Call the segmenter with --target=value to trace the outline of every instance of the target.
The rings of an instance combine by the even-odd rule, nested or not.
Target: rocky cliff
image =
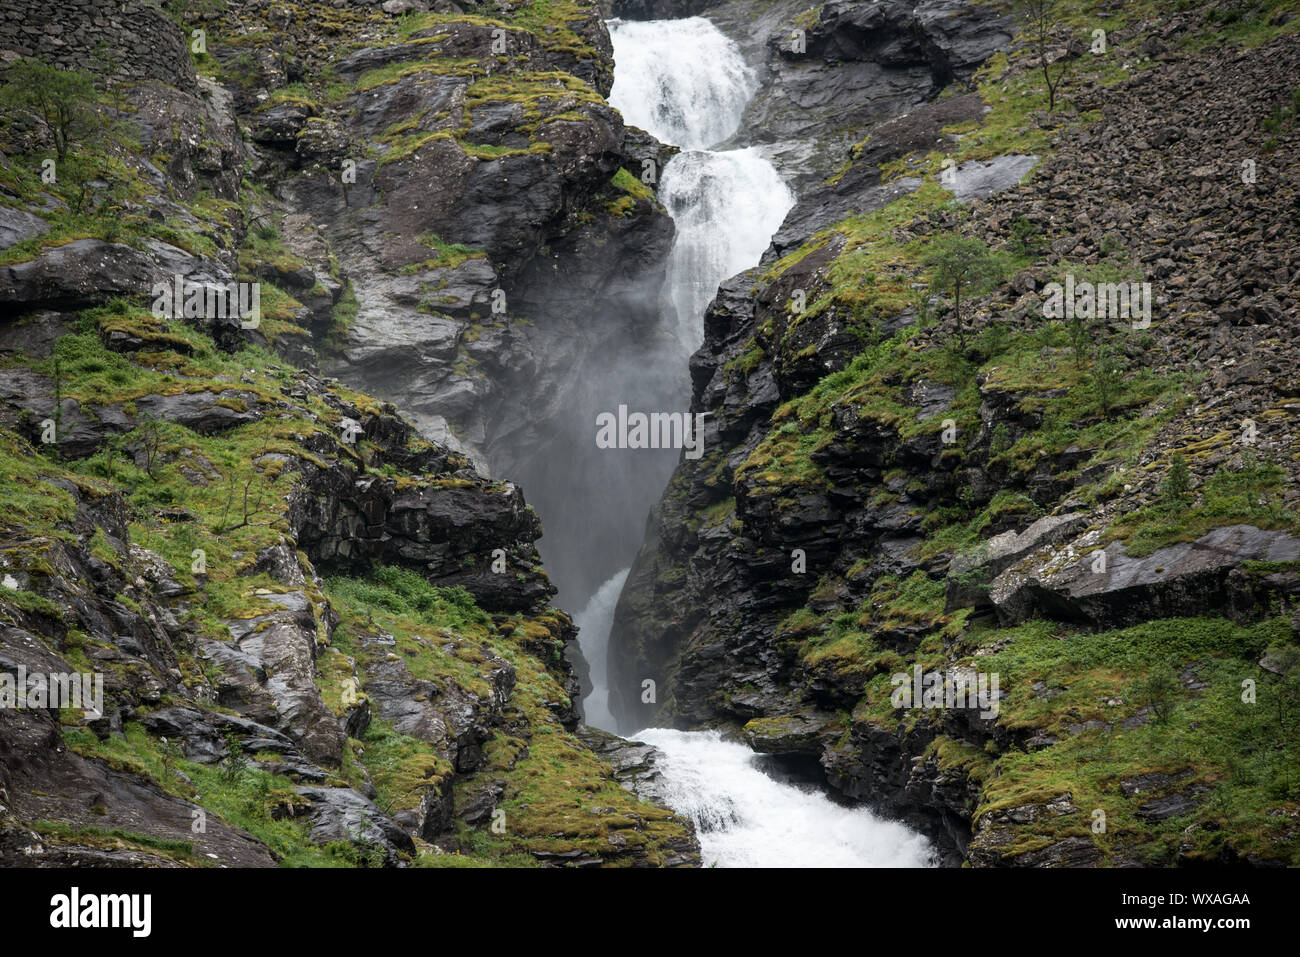
[[[949,11],[940,4],[831,4],[765,28],[780,76],[750,109],[776,137],[801,136],[801,98],[827,92],[823,112],[860,110],[869,127],[826,178],[807,184],[761,265],[722,284],[705,317],[705,343],[691,360],[695,410],[709,413],[705,457],[681,463],[655,513],[618,608],[610,649],[612,699],[624,725],[728,728],[760,751],[816,759],[832,787],[917,822],[944,844],[951,859],[979,866],[1297,863],[1295,748],[1300,579],[1298,391],[1293,335],[1300,290],[1294,242],[1297,18],[1285,5],[1055,4],[1044,45],[992,5]],[[1053,311],[1052,302],[1075,283],[1149,283],[1150,312]],[[995,273],[982,288],[939,276],[957,236]],[[956,680],[997,679],[983,700],[944,696]],[[796,81],[831,62],[843,63],[844,86]],[[805,29],[804,53],[781,52],[790,31]],[[1050,109],[1042,68],[1063,80]],[[645,678],[657,682],[657,702],[638,695]],[[941,682],[936,699],[921,695],[923,677]]]
[[[0,268],[0,863],[91,866],[694,866],[700,855],[691,824],[655,802],[655,751],[580,726],[573,632],[537,551],[543,528],[582,527],[601,495],[646,477],[613,460],[584,469],[597,370],[639,395],[639,370],[669,361],[658,298],[674,227],[651,188],[672,152],[607,106],[614,68],[600,7],[585,0],[129,2],[1,5]],[[633,18],[708,15],[745,49],[759,84],[733,145],[762,145],[800,194],[761,264],[718,289],[689,369],[695,411],[709,412],[705,457],[682,462],[650,520],[610,637],[610,700],[627,731],[655,724],[725,729],[761,752],[816,765],[834,790],[924,827],[952,862],[984,866],[1297,863],[1300,543],[1294,328],[1300,281],[1294,235],[1300,20],[1282,0],[1218,4],[1061,0],[1040,32],[999,3],[614,0],[604,13]],[[563,557],[563,578],[591,589],[608,575],[605,544],[640,538],[641,514],[591,527],[591,549]],[[156,307],[177,280],[183,291],[260,290],[258,310]],[[1121,315],[1053,308],[1084,284],[1106,284]],[[80,673],[103,676],[103,698],[56,708],[52,696]],[[50,111],[34,93],[53,90],[70,109]],[[945,697],[960,682],[984,694]]]
[[[13,697],[0,710],[0,862],[27,865],[267,866],[698,865],[692,825],[620,786],[630,773],[578,738],[577,681],[564,652],[575,635],[535,550],[543,526],[518,485],[475,468],[499,439],[527,459],[548,436],[548,416],[570,399],[567,363],[589,361],[624,324],[652,319],[638,291],[656,284],[673,228],[647,188],[624,168],[661,149],[606,106],[611,68],[607,35],[593,5],[540,3],[431,14],[412,4],[246,2],[0,10],[0,54],[14,71],[36,62],[85,73],[35,74],[32,88],[64,98],[66,127],[11,82],[0,137],[0,455],[4,471],[0,604],[0,691]],[[102,695],[61,708],[50,692],[75,674],[102,675]],[[211,308],[229,284],[260,293],[260,308]],[[529,421],[503,425],[505,407],[535,409]],[[636,774],[653,776],[653,756],[639,755]],[[322,369],[379,395],[354,391]]]

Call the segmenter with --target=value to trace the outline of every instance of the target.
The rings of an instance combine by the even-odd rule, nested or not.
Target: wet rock
[[[742,731],[746,743],[757,752],[771,754],[801,754],[817,756],[821,753],[821,737],[827,730],[827,718],[811,712],[804,712],[795,714],[779,715],[752,720],[745,725]]]
[[[983,604],[988,601],[988,591],[993,580],[1005,570],[1038,549],[1059,542],[1076,534],[1087,524],[1087,517],[1081,513],[1069,513],[1058,516],[1045,516],[1019,532],[1007,531],[986,540],[972,553],[955,556],[949,564],[944,608],[948,611],[964,606]]]
[[[1015,624],[1034,614],[1085,622],[1097,628],[1117,627],[1155,618],[1217,613],[1226,607],[1228,578],[1232,570],[1247,560],[1286,561],[1300,557],[1300,541],[1284,532],[1238,524],[1215,529],[1195,541],[1168,546],[1142,558],[1132,558],[1118,541],[1106,546],[1104,569],[1096,557],[1096,532],[1070,543],[1058,552],[1037,553],[999,575],[990,586],[990,597],[1002,622]]]
[[[0,205],[0,251],[5,250],[23,241],[39,237],[49,231],[50,227],[47,221],[41,217],[29,212],[6,205]]]
[[[227,621],[244,668],[265,679],[258,682],[270,698],[279,721],[308,757],[321,764],[334,768],[341,762],[344,736],[336,718],[323,701],[316,683],[315,657],[318,639],[317,626],[310,603],[300,591],[266,597],[269,601],[285,606],[283,610],[246,619]]]
[[[984,199],[1018,184],[1038,162],[1037,156],[1004,155],[988,160],[975,160],[953,166],[950,171],[950,178],[943,183],[953,194],[957,201],[967,203],[977,199]]]
[[[410,836],[375,805],[354,790],[341,788],[297,787],[296,792],[310,803],[305,815],[314,843],[346,842],[355,846],[363,857],[372,852],[376,854],[376,862],[390,867],[399,864],[399,854],[414,855],[415,847]]]
[[[147,255],[129,246],[95,239],[80,239],[42,250],[32,260],[0,266],[0,313],[45,308],[76,309],[95,305],[114,296],[139,296],[151,288],[155,265]]]
[[[0,767],[0,786],[9,796],[8,809],[25,821],[57,820],[73,828],[115,828],[167,840],[193,843],[196,854],[218,865],[234,867],[266,867],[276,865],[270,852],[250,836],[209,815],[204,832],[195,833],[192,827],[197,805],[163,792],[154,783],[80,756],[63,745],[58,724],[48,716],[0,708],[0,749],[6,756]],[[0,860],[24,866],[64,866],[83,864],[98,866],[132,866],[152,859],[148,852],[112,853],[77,847],[75,839],[56,846],[28,839],[15,845],[0,839]]]

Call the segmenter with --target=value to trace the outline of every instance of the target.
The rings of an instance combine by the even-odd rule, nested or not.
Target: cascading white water
[[[678,337],[690,354],[702,343],[702,316],[722,280],[757,264],[795,199],[770,162],[752,148],[724,152],[690,151],[678,154],[665,168],[658,196],[675,220],[678,232],[669,259],[667,291],[677,315]]]
[[[901,824],[884,820],[864,809],[838,806],[817,790],[775,780],[757,767],[761,759],[742,744],[724,741],[718,732],[687,732],[652,728],[635,736],[662,751],[655,764],[663,776],[660,793],[666,803],[695,822],[705,866],[734,867],[922,867],[936,863],[933,848],[924,837]]]
[[[608,100],[630,124],[652,133],[663,142],[689,150],[708,149],[735,133],[755,88],[755,78],[736,45],[704,17],[665,21],[609,21],[609,29],[615,57],[615,80]]]
[[[676,222],[677,234],[670,256],[665,293],[666,305],[675,312],[678,338],[685,360],[702,342],[702,315],[721,281],[756,264],[796,199],[770,162],[756,148],[722,151],[708,149],[736,133],[754,88],[754,73],[745,63],[737,45],[706,18],[694,17],[676,21],[610,22],[616,68],[610,101],[631,125],[642,127],[662,141],[683,148],[664,168],[657,194]]]
[[[675,317],[681,369],[702,340],[702,315],[721,281],[757,263],[794,201],[793,194],[758,149],[710,150],[736,132],[755,83],[738,47],[705,18],[695,17],[679,21],[610,22],[616,67],[610,101],[630,123],[683,150],[663,170],[657,194],[675,220],[677,234],[669,262],[664,305]],[[659,798],[696,823],[706,866],[923,866],[934,862],[930,842],[905,826],[880,819],[864,809],[840,807],[815,789],[775,778],[761,769],[762,758],[741,744],[723,741],[718,733],[647,729],[634,736],[659,748]],[[614,610],[629,571],[623,570],[604,583],[578,616],[581,649],[591,668],[593,689],[583,703],[587,724],[615,730],[608,706],[607,651]]]
[[[624,569],[605,582],[574,620],[579,629],[579,645],[590,670],[593,689],[582,701],[585,724],[610,731],[616,731],[616,723],[608,707],[608,686],[606,678],[606,658],[608,639],[617,602],[630,569]]]

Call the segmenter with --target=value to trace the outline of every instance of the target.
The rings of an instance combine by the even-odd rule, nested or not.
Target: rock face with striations
[[[544,31],[508,30],[447,18],[392,41],[355,50],[330,65],[358,90],[339,104],[256,105],[248,116],[260,132],[259,161],[281,170],[276,190],[350,267],[346,276],[356,312],[326,369],[352,384],[394,402],[430,435],[465,450],[479,463],[515,475],[570,426],[565,412],[579,403],[580,384],[572,369],[617,360],[629,337],[661,321],[655,303],[673,233],[671,221],[646,190],[633,197],[613,183],[621,168],[637,168],[646,135],[628,129],[603,99],[612,84],[612,61],[607,31],[592,6],[567,26],[572,43],[552,42]],[[338,169],[353,159],[355,183],[343,181]]]
[[[783,174],[801,191],[816,187],[835,172],[845,151],[862,137],[862,131],[921,107],[954,81],[967,82],[976,68],[995,53],[1009,49],[1014,25],[1007,11],[994,4],[969,4],[941,0],[827,3],[811,9],[796,0],[774,4],[742,2],[714,5],[703,12],[746,49],[750,62],[759,64],[757,89],[745,112],[737,139],[764,145]]]

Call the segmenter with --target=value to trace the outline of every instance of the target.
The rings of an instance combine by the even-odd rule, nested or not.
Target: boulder
[[[988,592],[1002,624],[1014,624],[1037,615],[1085,623],[1098,629],[1120,627],[1152,619],[1223,613],[1228,606],[1229,573],[1246,561],[1288,561],[1300,558],[1300,541],[1286,532],[1239,524],[1214,529],[1192,542],[1182,542],[1159,549],[1145,557],[1130,556],[1120,542],[1112,542],[1104,548],[1104,567],[1096,555],[1099,532],[1088,533],[1058,551],[1040,550],[996,577]]]
[[[364,855],[372,851],[378,851],[378,861],[387,867],[399,864],[399,854],[414,855],[415,847],[411,837],[372,802],[351,788],[297,787],[296,792],[310,804],[305,815],[310,826],[312,842],[319,844],[342,842],[352,844]]]
[[[954,556],[949,565],[945,601],[945,613],[959,608],[987,603],[989,586],[1002,572],[1034,551],[1076,535],[1088,523],[1084,513],[1071,512],[1063,515],[1045,516],[1021,531],[1006,531],[982,542],[974,551]]]

